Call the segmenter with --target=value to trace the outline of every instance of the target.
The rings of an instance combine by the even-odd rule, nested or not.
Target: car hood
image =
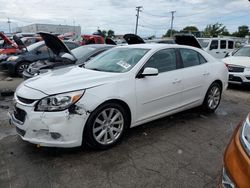
[[[116,73],[112,73],[96,71],[91,70],[78,67],[79,66],[74,66],[72,67],[68,67],[52,71],[39,76],[36,76],[24,82],[24,86],[38,90],[48,95],[51,95],[59,93],[63,93],[72,91],[85,89],[95,87],[112,82],[121,78],[120,74]]]
[[[229,57],[222,59],[223,62],[227,64],[231,64],[240,66],[249,67],[250,67],[250,57],[236,56],[232,56],[230,57]]]
[[[146,42],[142,39],[142,38],[137,35],[133,34],[125,34],[123,37],[126,42],[130,45],[131,44],[141,44]]]
[[[16,35],[15,36],[14,34],[13,39],[18,46],[18,47],[20,50],[25,49],[26,49],[27,52],[27,49],[25,45],[21,39]]]
[[[68,47],[56,36],[52,34],[43,32],[39,32],[38,34],[42,37],[45,42],[46,46],[52,50],[54,54],[58,55],[62,53],[67,53],[73,56],[73,57],[76,61],[77,59]]]
[[[105,43],[111,45],[117,45],[115,41],[108,37],[105,39]]]
[[[0,36],[8,45],[12,45],[13,47],[17,48],[17,45],[13,44],[15,43],[13,42],[8,38],[10,37],[8,37],[4,34],[1,32],[0,31]]]
[[[201,45],[200,44],[197,39],[196,39],[194,35],[190,34],[175,34],[174,36],[174,40],[176,44],[183,45],[191,46],[194,47],[202,49]]]

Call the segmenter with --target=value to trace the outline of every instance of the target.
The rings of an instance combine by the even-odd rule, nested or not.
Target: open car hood
[[[137,35],[133,34],[125,34],[123,37],[126,42],[130,45],[131,44],[141,44],[146,42],[142,39],[142,38]]]
[[[18,46],[18,47],[20,50],[25,49],[26,49],[27,52],[27,49],[25,45],[21,39],[16,35],[15,36],[14,34],[13,39]]]
[[[117,45],[115,41],[108,37],[105,39],[105,43],[111,45]]]
[[[17,48],[17,46],[13,43],[15,42],[13,42],[8,38],[10,37],[7,37],[4,33],[0,32],[0,37],[9,45],[11,45]]]
[[[176,44],[182,45],[186,45],[202,49],[201,45],[200,44],[197,39],[196,39],[194,35],[190,34],[175,34],[174,36],[174,40]]]
[[[43,32],[39,32],[38,34],[42,37],[45,42],[46,46],[52,50],[54,54],[56,54],[58,56],[62,53],[67,53],[71,55],[72,55],[72,56],[76,61],[77,59],[73,54],[69,48],[56,36],[52,34]]]

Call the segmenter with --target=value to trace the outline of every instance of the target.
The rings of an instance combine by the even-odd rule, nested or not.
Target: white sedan
[[[234,52],[232,56],[222,59],[223,62],[227,64],[229,72],[229,83],[233,84],[248,85],[246,84],[250,85],[250,45],[247,45],[243,47]]]
[[[94,58],[85,67],[70,67],[50,72],[25,81],[18,87],[15,93],[15,110],[10,115],[10,122],[16,126],[16,130],[23,140],[42,146],[57,147],[76,147],[84,143],[95,148],[104,149],[113,146],[120,140],[126,129],[188,109],[202,105],[204,109],[210,112],[214,112],[220,103],[222,91],[227,87],[228,79],[228,71],[226,66],[202,50],[188,46],[159,44],[139,44],[114,48]]]

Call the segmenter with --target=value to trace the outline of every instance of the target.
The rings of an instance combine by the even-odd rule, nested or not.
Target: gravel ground
[[[226,146],[234,129],[237,125],[250,111],[250,88],[245,89],[240,87],[231,87],[224,94],[219,109],[213,114],[207,114],[197,109],[193,109],[140,126],[129,130],[120,144],[109,150],[102,151],[84,150],[80,148],[69,149],[47,148],[38,148],[34,145],[24,142],[16,134],[14,128],[8,124],[8,118],[6,114],[11,104],[11,97],[5,97],[0,100],[0,187],[44,187],[87,187],[96,188],[103,187],[116,188],[127,187],[132,188],[139,187],[150,188],[163,187],[186,188],[216,187],[221,170],[223,153]]]

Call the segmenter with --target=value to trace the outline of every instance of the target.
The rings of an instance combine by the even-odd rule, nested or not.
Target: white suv
[[[234,51],[235,47],[235,43],[233,39],[223,38],[198,38],[198,40],[205,51],[207,52],[214,57],[220,59],[224,58],[226,55]]]
[[[247,45],[243,47],[234,52],[232,56],[225,58],[222,61],[227,64],[229,72],[229,83],[233,84],[237,84],[250,85],[250,45]]]
[[[175,113],[201,105],[208,111],[213,112],[219,105],[222,92],[227,86],[228,80],[228,71],[226,66],[202,50],[187,46],[159,44],[140,44],[113,48],[101,54],[87,63],[85,68],[76,66],[57,70],[34,77],[22,83],[15,92],[15,111],[10,113],[11,123],[16,126],[17,131],[23,140],[43,146],[58,147],[72,147],[79,146],[84,142],[93,147],[101,149],[111,147],[119,141],[127,128],[136,126]]]

